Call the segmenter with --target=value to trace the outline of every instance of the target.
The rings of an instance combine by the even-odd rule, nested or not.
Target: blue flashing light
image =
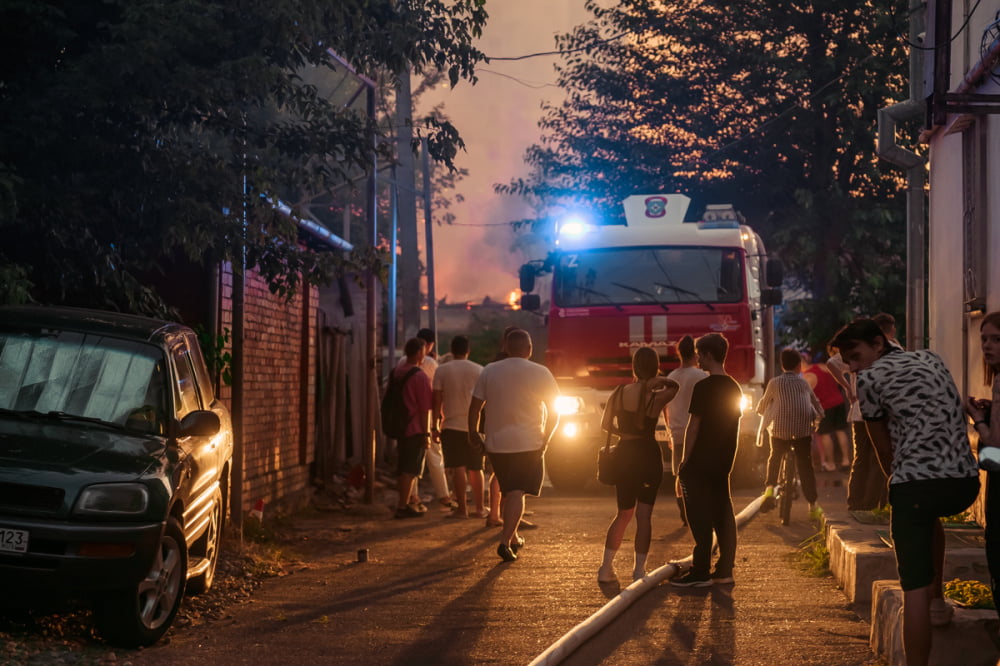
[[[558,224],[557,235],[563,237],[579,237],[593,230],[594,226],[587,221],[581,214],[572,214],[567,216]]]

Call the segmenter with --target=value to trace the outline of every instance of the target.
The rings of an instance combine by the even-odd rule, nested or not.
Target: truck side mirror
[[[765,288],[761,290],[761,304],[766,307],[780,305],[783,299],[782,290],[779,288]]]
[[[532,264],[523,264],[519,270],[519,283],[520,289],[523,293],[527,294],[533,291],[535,285],[536,269]]]
[[[536,294],[522,294],[520,301],[520,305],[523,310],[534,312],[540,310],[541,306],[540,296]]]
[[[766,282],[767,286],[777,288],[782,286],[784,273],[783,269],[783,265],[781,261],[777,259],[769,259],[766,264]]]

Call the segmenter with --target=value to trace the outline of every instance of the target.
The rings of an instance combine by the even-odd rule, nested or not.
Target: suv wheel
[[[128,589],[110,594],[95,606],[95,619],[99,632],[111,642],[126,647],[148,646],[154,643],[167,631],[174,619],[184,596],[187,566],[187,551],[181,524],[174,518],[169,518],[151,568],[144,578]]]
[[[190,568],[200,570],[194,575],[187,581],[187,592],[191,594],[201,594],[210,589],[213,583],[221,546],[221,540],[223,508],[223,497],[220,490],[216,490],[213,500],[213,504],[208,525],[204,533],[192,547],[193,554],[201,559]]]

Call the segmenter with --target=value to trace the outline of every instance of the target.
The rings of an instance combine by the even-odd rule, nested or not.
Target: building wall
[[[245,365],[244,370],[244,439],[236,444],[243,447],[243,509],[247,510],[259,499],[268,504],[281,500],[293,502],[310,486],[310,464],[315,460],[316,322],[318,295],[316,288],[304,288],[290,300],[272,294],[261,276],[251,270],[246,277],[244,332]],[[232,330],[232,273],[228,266],[222,272],[221,309],[220,326]],[[221,395],[228,402],[231,398],[231,388],[226,387]]]
[[[1000,116],[985,114],[952,115],[945,126],[937,128],[929,143],[930,153],[928,251],[928,329],[931,348],[943,357],[952,373],[962,395],[989,397],[989,389],[985,385],[979,336],[982,313],[1000,310]],[[951,91],[957,91],[970,69],[980,61],[983,32],[1000,10],[1000,0],[983,0],[959,36],[951,41]],[[1000,82],[989,76],[967,92],[1000,95]],[[965,22],[969,6],[956,1],[953,6],[952,34]],[[979,261],[985,262],[976,289],[969,289],[967,268]],[[973,295],[986,298],[982,309],[969,309],[966,304]],[[982,495],[971,511],[980,523],[984,523]],[[970,220],[979,225],[979,231],[969,232]],[[976,433],[969,428],[973,446],[978,445]]]

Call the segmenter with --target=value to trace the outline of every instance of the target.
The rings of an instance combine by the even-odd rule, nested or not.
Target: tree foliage
[[[1,0],[0,38],[6,46],[0,71],[0,228],[6,241],[0,245],[0,297],[90,305],[143,312],[162,312],[164,306],[147,280],[179,258],[201,264],[233,258],[244,238],[249,266],[262,272],[276,293],[293,293],[301,277],[318,284],[336,272],[335,256],[299,246],[294,222],[274,211],[273,198],[295,202],[300,194],[323,192],[371,168],[372,148],[386,129],[338,101],[314,81],[316,72],[345,71],[328,55],[329,48],[372,79],[382,72],[442,70],[453,85],[461,78],[474,79],[474,68],[483,56],[472,44],[487,19],[484,0],[167,0]],[[428,126],[432,155],[449,165],[459,137],[449,122]]]
[[[692,196],[694,214],[706,203],[734,203],[788,267],[790,285],[808,294],[786,313],[787,335],[819,344],[854,313],[901,310],[904,300],[905,203],[901,195],[901,173],[875,156],[876,110],[906,97],[906,52],[899,32],[904,0],[684,0],[623,0],[613,6],[591,0],[586,4],[594,19],[557,39],[564,54],[557,76],[567,95],[563,104],[548,107],[542,122],[543,140],[526,154],[532,176],[498,187],[500,191],[528,196],[540,210],[565,201],[584,201],[607,219],[621,215],[619,202],[632,193],[681,192]]]

